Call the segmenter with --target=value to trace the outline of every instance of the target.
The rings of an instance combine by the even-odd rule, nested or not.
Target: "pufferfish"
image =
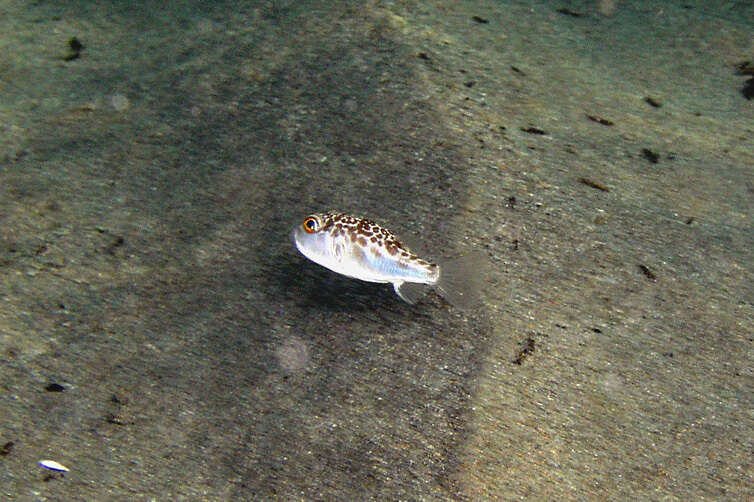
[[[336,212],[309,215],[293,229],[293,237],[297,248],[304,256],[320,265],[345,276],[365,281],[379,283],[392,283],[395,291],[403,301],[413,304],[424,295],[426,286],[433,287],[450,303],[458,308],[465,309],[475,306],[478,300],[473,279],[475,275],[471,261],[463,259],[436,264],[421,258],[400,242],[392,232],[370,220]]]

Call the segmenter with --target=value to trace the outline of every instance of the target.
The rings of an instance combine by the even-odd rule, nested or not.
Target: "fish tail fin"
[[[481,284],[486,262],[484,254],[480,252],[473,252],[458,258],[441,262],[439,279],[434,285],[438,292],[452,305],[461,310],[469,310],[481,306],[481,298],[480,294]]]

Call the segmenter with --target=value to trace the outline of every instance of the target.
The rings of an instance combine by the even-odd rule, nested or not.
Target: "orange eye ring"
[[[316,232],[320,229],[320,224],[319,219],[313,216],[308,216],[303,222],[303,227],[304,231],[311,234]]]

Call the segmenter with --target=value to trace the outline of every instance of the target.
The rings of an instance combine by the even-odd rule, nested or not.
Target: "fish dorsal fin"
[[[426,286],[420,283],[404,282],[394,282],[394,291],[399,295],[399,297],[408,303],[413,304],[423,297],[426,291]]]

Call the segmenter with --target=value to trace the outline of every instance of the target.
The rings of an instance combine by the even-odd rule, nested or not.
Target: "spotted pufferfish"
[[[458,308],[467,309],[477,305],[478,299],[474,281],[475,273],[473,260],[462,259],[436,264],[421,258],[400,242],[392,232],[370,220],[338,212],[310,214],[292,230],[296,247],[304,256],[320,265],[345,276],[365,281],[379,283],[392,283],[395,291],[403,301],[413,304],[423,296],[427,286],[434,288],[450,303]]]

